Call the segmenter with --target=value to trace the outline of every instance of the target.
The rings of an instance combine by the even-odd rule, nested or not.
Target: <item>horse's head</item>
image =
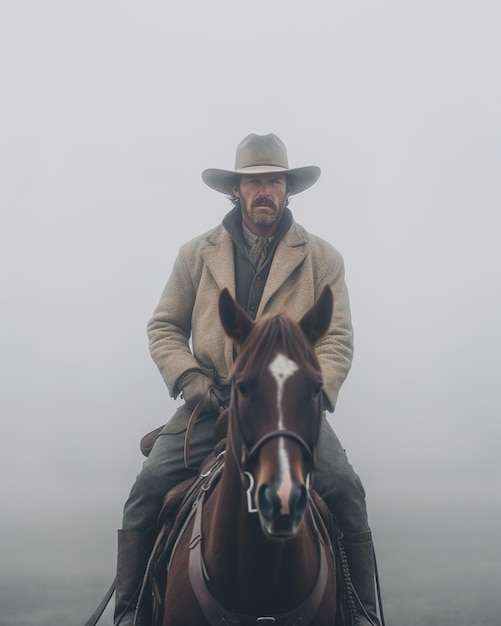
[[[235,364],[229,427],[228,446],[234,454],[241,471],[249,477],[255,506],[263,529],[268,536],[282,538],[294,535],[299,529],[307,506],[309,480],[314,468],[315,451],[322,414],[322,376],[313,345],[328,331],[332,315],[333,299],[331,290],[326,287],[321,296],[298,323],[285,314],[266,316],[255,323],[232,298],[226,289],[221,294],[219,304],[220,317],[225,331],[240,346]]]

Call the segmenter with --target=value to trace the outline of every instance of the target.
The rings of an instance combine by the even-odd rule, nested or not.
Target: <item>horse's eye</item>
[[[323,386],[322,382],[320,381],[318,382],[317,382],[313,388],[312,395],[312,396],[315,400],[320,394],[322,390]]]
[[[245,398],[249,397],[249,392],[247,384],[243,381],[236,382],[236,386],[240,395]]]

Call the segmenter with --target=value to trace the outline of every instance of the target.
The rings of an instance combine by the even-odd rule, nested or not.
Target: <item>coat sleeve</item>
[[[170,276],[161,296],[160,300],[147,327],[150,353],[160,372],[167,386],[172,397],[177,397],[180,392],[177,383],[183,373],[190,369],[194,369],[200,367],[190,348],[191,323],[192,313],[195,301],[196,291],[188,260],[189,256],[185,247],[181,247],[176,259]]]
[[[353,332],[348,291],[345,281],[345,275],[344,262],[341,254],[329,246],[322,254],[322,258],[316,265],[320,270],[316,287],[316,298],[320,295],[326,285],[330,286],[333,292],[334,300],[334,309],[330,328],[328,332],[317,344],[316,349],[324,380],[324,390],[325,408],[333,413],[340,389],[350,370],[353,356]]]

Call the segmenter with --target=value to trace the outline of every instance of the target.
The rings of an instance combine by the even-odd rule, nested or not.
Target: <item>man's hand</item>
[[[222,399],[217,389],[213,384],[212,380],[201,372],[193,370],[185,373],[181,378],[179,385],[183,397],[188,408],[192,410],[201,402],[200,409],[205,412],[213,412],[220,413]]]

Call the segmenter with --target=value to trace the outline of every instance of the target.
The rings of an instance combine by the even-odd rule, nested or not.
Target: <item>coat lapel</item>
[[[307,241],[303,231],[294,221],[291,226],[277,246],[259,308],[258,316],[265,312],[269,301],[288,279],[298,266],[302,263],[306,256],[307,250]]]
[[[233,243],[231,238],[224,228],[221,226],[210,235],[207,240],[207,245],[202,249],[201,254],[211,274],[219,289],[227,288],[232,296],[236,298],[235,289],[235,265],[233,259]]]
[[[303,261],[307,252],[307,242],[303,229],[294,222],[277,246],[259,308],[258,316],[264,312],[270,300],[288,279],[295,270]],[[206,246],[201,251],[202,256],[219,289],[228,288],[232,296],[236,298],[235,289],[235,265],[233,259],[233,241],[222,225],[208,237]]]

